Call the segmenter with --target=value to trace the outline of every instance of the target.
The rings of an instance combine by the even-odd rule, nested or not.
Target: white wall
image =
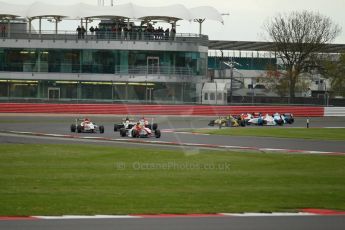
[[[324,115],[325,117],[330,116],[345,116],[345,107],[325,107],[324,110]]]

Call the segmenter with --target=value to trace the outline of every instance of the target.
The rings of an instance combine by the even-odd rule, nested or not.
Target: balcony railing
[[[30,33],[16,32],[7,33],[1,37],[4,39],[16,39],[39,40],[77,40],[92,41],[151,41],[180,42],[184,42],[199,43],[202,45],[208,45],[208,36],[204,35],[188,33],[171,33],[167,34],[163,33],[143,32],[140,31],[136,32],[122,32],[104,31],[79,33],[76,31],[51,31],[45,30],[40,33],[34,32]]]
[[[112,66],[99,64],[77,64],[59,63],[61,64],[54,63],[50,64],[41,60],[40,64],[31,62],[19,63],[11,63],[11,65],[3,65],[0,71],[11,72],[21,72],[44,73],[74,73],[97,74],[104,74],[127,75],[139,75],[143,76],[148,75],[171,76],[196,76],[201,74],[197,70],[187,67],[160,66],[150,66],[146,65],[128,66],[116,65]]]

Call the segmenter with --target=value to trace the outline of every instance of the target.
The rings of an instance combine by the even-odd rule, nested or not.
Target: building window
[[[217,100],[222,100],[222,93],[217,93]]]
[[[204,100],[208,100],[208,93],[205,93],[204,96]]]
[[[210,100],[215,100],[215,93],[210,93]]]

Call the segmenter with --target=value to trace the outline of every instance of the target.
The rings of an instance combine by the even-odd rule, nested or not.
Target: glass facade
[[[196,94],[196,78],[201,79],[206,76],[207,60],[207,53],[167,51],[156,51],[116,50],[38,49],[0,48],[0,70],[2,74],[2,81],[0,78],[0,99],[28,99],[37,100],[90,101],[94,100],[117,102],[144,102],[149,103],[158,102],[181,103],[193,103],[197,101]],[[120,82],[104,80],[104,74],[110,74],[124,76],[147,76],[153,75],[157,76],[154,81],[124,81]],[[50,79],[49,75],[55,73],[72,74],[81,73],[79,80],[64,80],[58,79],[46,80],[36,80],[34,73],[42,73]],[[13,80],[5,75],[12,72],[18,73],[33,72],[32,79],[28,80],[21,79]],[[176,82],[165,82],[164,77],[176,76]],[[90,77],[90,73],[93,80],[84,80],[83,76]]]
[[[52,100],[75,101],[93,101],[95,100],[117,102],[143,102],[148,103],[159,102],[182,103],[192,103],[196,102],[196,88],[195,83],[179,82],[174,83],[156,82],[96,82],[74,81],[30,80],[0,80],[0,99],[23,99]]]
[[[37,72],[60,73],[85,73],[108,74],[164,74],[168,75],[172,74],[189,75],[193,76],[206,75],[207,61],[207,53],[191,52],[158,51],[106,50],[89,50],[37,49],[28,49],[0,48],[0,71],[23,72]]]

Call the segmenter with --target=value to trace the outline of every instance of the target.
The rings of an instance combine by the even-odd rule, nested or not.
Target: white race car
[[[131,120],[127,117],[128,118],[124,119],[121,123],[114,124],[114,132],[116,132],[120,130],[122,128],[129,129],[133,127],[136,123],[135,121]]]
[[[114,124],[114,132],[116,132],[120,130],[121,128],[130,129],[138,123],[132,120],[127,117],[120,123]],[[157,123],[153,123],[153,121],[150,123],[147,119],[143,118],[141,118],[138,122],[143,126],[150,129],[155,130],[158,128],[158,124]]]
[[[286,123],[284,115],[278,114],[280,113],[275,113],[274,115],[273,113],[273,118],[277,125],[281,125],[280,126],[284,124],[285,123]]]
[[[274,118],[268,114],[264,115],[266,116],[259,115],[258,117],[254,117],[248,120],[247,122],[250,126],[250,124],[261,126],[273,126],[277,125],[277,124]]]
[[[123,137],[143,138],[147,138],[152,137],[160,138],[161,137],[161,133],[159,129],[151,130],[150,128],[146,127],[138,122],[137,124],[130,128],[129,129],[123,128],[120,129],[120,136]]]
[[[74,125],[73,123],[70,127],[71,132],[85,133],[95,133],[99,132],[100,133],[104,133],[104,126],[102,125],[99,126],[92,122],[87,118],[83,119],[76,119],[76,121]]]

